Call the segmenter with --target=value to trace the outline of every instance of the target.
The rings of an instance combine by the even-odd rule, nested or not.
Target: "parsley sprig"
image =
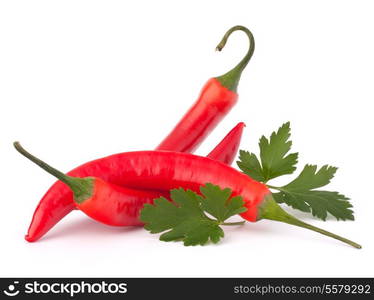
[[[292,144],[290,140],[290,123],[288,122],[283,125],[268,138],[261,136],[259,143],[260,152],[259,156],[247,151],[240,151],[238,166],[246,174],[256,180],[264,183],[273,191],[272,196],[268,195],[258,209],[258,220],[265,219],[281,222],[311,230],[341,241],[357,248],[362,248],[357,243],[322,229],[306,223],[290,215],[280,207],[278,203],[283,203],[304,212],[309,212],[316,217],[325,221],[329,213],[338,220],[354,220],[352,206],[346,196],[337,192],[322,190],[318,189],[328,185],[337,171],[336,167],[325,165],[319,168],[315,165],[307,164],[295,179],[285,185],[279,187],[269,184],[270,180],[282,176],[295,173],[299,153],[290,153]],[[162,233],[159,240],[166,241],[183,241],[185,246],[196,245],[204,245],[209,242],[218,243],[225,235],[220,225],[239,225],[245,222],[225,222],[228,218],[246,211],[242,197],[238,196],[232,197],[232,191],[228,188],[222,189],[218,186],[208,183],[200,187],[200,193],[181,188],[171,190],[170,195],[171,201],[163,197],[155,199],[153,204],[145,204],[140,214],[141,221],[145,223],[145,229],[153,233]]]
[[[224,233],[220,225],[237,225],[245,223],[243,222],[225,223],[225,221],[232,216],[246,211],[242,197],[239,196],[231,197],[232,191],[228,188],[222,189],[218,186],[208,183],[200,188],[201,196],[190,190],[185,190],[182,188],[171,190],[170,196],[174,203],[170,202],[166,198],[162,197],[155,199],[153,205],[149,204],[145,204],[140,216],[141,221],[145,223],[145,229],[153,233],[159,233],[164,232],[159,238],[163,241],[183,241],[185,246],[206,244],[209,240],[214,243],[218,242],[224,237]]]
[[[296,209],[306,212],[310,212],[312,215],[325,221],[329,213],[338,220],[354,220],[353,212],[350,208],[352,207],[347,197],[337,192],[318,190],[317,189],[325,186],[330,183],[338,168],[326,165],[319,168],[315,165],[311,165],[307,164],[296,178],[286,185],[279,187],[268,184],[268,181],[277,177],[294,173],[296,166],[298,157],[298,153],[289,153],[291,149],[292,143],[289,139],[290,137],[290,123],[288,122],[279,127],[278,131],[272,133],[269,139],[264,136],[261,137],[259,143],[260,153],[259,158],[253,153],[241,150],[237,164],[242,171],[254,179],[266,183],[270,189],[277,191],[272,194],[278,203],[284,203]]]

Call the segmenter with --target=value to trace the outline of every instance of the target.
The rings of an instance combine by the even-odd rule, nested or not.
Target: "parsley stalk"
[[[352,246],[358,249],[362,249],[362,246],[352,241],[340,236],[327,231],[304,222],[300,220],[289,214],[280,207],[274,199],[272,195],[269,194],[259,208],[259,215],[258,220],[263,219],[273,220],[308,229],[343,242]]]
[[[246,221],[240,221],[236,222],[223,222],[218,225],[230,226],[234,226],[241,225],[245,224]]]

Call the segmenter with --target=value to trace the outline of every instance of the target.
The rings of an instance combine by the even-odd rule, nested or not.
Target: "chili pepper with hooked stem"
[[[231,109],[236,103],[238,98],[237,89],[241,74],[252,57],[255,47],[255,43],[254,38],[250,30],[243,26],[235,26],[228,30],[216,48],[219,52],[223,49],[230,35],[236,31],[243,31],[249,39],[250,43],[249,49],[245,56],[233,69],[221,76],[209,79],[203,88],[198,99],[187,112],[184,116],[170,133],[158,146],[155,150],[166,150],[173,149],[173,151],[188,152],[193,152],[197,147]]]
[[[165,191],[182,187],[199,193],[199,187],[207,183],[212,183],[223,188],[231,188],[233,197],[239,195],[243,198],[247,211],[241,214],[244,219],[253,222],[263,219],[273,220],[308,229],[341,241],[357,248],[362,248],[359,244],[337,235],[303,222],[284,211],[275,201],[266,185],[255,180],[233,168],[221,162],[204,157],[186,153],[159,151],[138,151],[117,154],[101,159],[100,166],[108,172],[121,173],[125,185],[137,188],[149,187]],[[109,196],[111,192],[109,184],[105,183],[98,184],[96,179],[86,178],[84,182],[77,184],[76,193],[80,202],[89,201],[86,207],[81,208],[88,210],[93,214],[104,212],[100,210],[96,211],[96,206],[90,211],[92,203],[103,201],[101,194],[109,199],[105,206],[100,208],[111,212],[118,204],[116,197],[120,198],[118,190],[113,191],[114,197]],[[50,171],[44,163],[34,158],[15,143],[16,149],[24,155],[48,171]]]

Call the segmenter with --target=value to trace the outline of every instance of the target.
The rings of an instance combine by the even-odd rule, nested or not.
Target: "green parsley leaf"
[[[145,204],[140,214],[141,221],[145,223],[144,228],[152,233],[159,233],[167,231],[160,236],[160,240],[165,241],[173,241],[182,240],[185,246],[194,245],[205,245],[209,240],[216,244],[225,234],[219,225],[224,225],[225,220],[234,215],[245,211],[244,202],[240,196],[230,198],[232,192],[229,188],[223,189],[219,187],[208,183],[200,188],[201,196],[190,190],[185,190],[182,188],[171,190],[171,199],[175,202],[173,203],[162,197],[154,200],[154,204]],[[205,214],[205,212],[216,218],[212,219]]]
[[[295,191],[301,191],[309,189],[314,189],[325,186],[325,185],[329,184],[331,180],[334,176],[338,168],[332,166],[324,165],[317,171],[317,165],[311,165],[307,164],[301,172],[298,177],[288,184],[283,187],[284,188]]]
[[[208,183],[206,185],[201,187],[200,190],[204,197],[201,203],[202,209],[217,219],[221,223],[230,217],[244,212],[248,209],[242,206],[245,204],[241,196],[237,196],[230,199],[232,192],[229,188],[222,189],[218,186]]]
[[[262,168],[260,163],[258,159],[255,154],[248,152],[249,151],[240,150],[239,153],[239,161],[236,163],[243,172],[244,173],[248,175],[255,180],[262,182],[266,182],[266,178],[264,176]]]
[[[350,199],[337,192],[314,190],[315,189],[327,185],[333,177],[337,169],[337,168],[325,165],[318,170],[316,165],[306,165],[298,177],[288,184],[281,187],[272,187],[280,191],[279,193],[274,193],[273,196],[278,203],[284,203],[296,209],[306,212],[311,212],[313,216],[326,220],[328,212],[338,220],[354,220],[353,212],[350,208],[353,206],[347,201]]]
[[[295,165],[297,165],[298,153],[291,153],[287,155],[291,148],[292,143],[289,139],[290,135],[290,123],[287,122],[280,127],[277,132],[272,133],[269,139],[264,136],[261,137],[259,142],[261,163],[255,154],[249,152],[241,151],[237,164],[242,171],[254,179],[262,182],[266,182],[274,178],[284,175],[293,173],[296,169]]]
[[[292,174],[296,169],[295,165],[297,164],[298,153],[292,153],[286,156],[286,155],[290,150],[292,142],[288,140],[290,136],[290,124],[291,123],[287,122],[280,127],[277,132],[271,133],[270,142],[265,136],[261,136],[259,145],[260,147],[260,154],[263,172],[266,181],[287,174]]]

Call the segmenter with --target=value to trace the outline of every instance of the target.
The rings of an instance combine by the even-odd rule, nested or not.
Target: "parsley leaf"
[[[279,192],[272,194],[278,203],[284,203],[296,209],[306,212],[311,212],[313,216],[326,220],[328,212],[338,220],[354,220],[353,212],[350,208],[353,206],[347,201],[350,199],[337,192],[314,190],[315,189],[327,185],[333,177],[337,169],[337,168],[325,165],[318,170],[316,165],[306,165],[298,177],[288,184],[279,188],[270,186],[275,189],[279,190]]]
[[[296,169],[295,165],[297,165],[298,153],[291,153],[287,155],[291,148],[292,143],[289,139],[290,135],[290,123],[288,122],[280,127],[277,132],[272,133],[269,139],[264,136],[261,137],[259,142],[261,163],[255,154],[249,152],[241,151],[239,159],[237,163],[240,169],[246,174],[258,181],[265,182],[277,177],[288,174],[292,174]]]
[[[200,190],[204,197],[201,203],[202,209],[217,219],[221,223],[230,217],[244,212],[247,210],[244,206],[243,208],[244,203],[241,196],[238,196],[230,198],[232,191],[228,188],[222,189],[218,186],[208,183],[206,185],[201,187]]]
[[[248,152],[249,151],[240,150],[239,153],[239,160],[237,164],[241,170],[252,178],[256,180],[261,182],[265,182],[266,180],[263,174],[263,171],[260,163],[258,159],[255,154]]]
[[[290,150],[292,142],[288,140],[290,136],[290,124],[291,123],[287,122],[280,127],[277,132],[271,133],[270,142],[265,136],[261,136],[259,145],[260,147],[260,154],[263,172],[265,176],[265,181],[274,178],[287,174],[292,174],[296,169],[295,165],[297,164],[298,153],[292,153],[286,156],[286,155]]]
[[[246,211],[242,198],[238,196],[230,198],[232,192],[229,188],[223,189],[219,187],[208,183],[200,188],[201,196],[190,190],[185,190],[182,188],[170,190],[171,199],[175,202],[173,203],[162,197],[155,199],[153,204],[145,204],[140,214],[141,221],[145,223],[144,228],[152,233],[159,233],[167,231],[160,236],[160,240],[165,241],[173,241],[182,240],[185,246],[194,245],[205,245],[209,240],[216,244],[225,234],[219,225],[225,225],[224,221],[235,214],[241,213]],[[217,219],[212,219],[205,214],[206,212]]]
[[[308,189],[313,189],[317,188],[322,187],[330,183],[331,180],[334,176],[338,168],[332,166],[324,165],[317,171],[317,165],[311,165],[307,164],[297,178],[288,184],[283,187],[284,188],[293,190],[298,191]]]

